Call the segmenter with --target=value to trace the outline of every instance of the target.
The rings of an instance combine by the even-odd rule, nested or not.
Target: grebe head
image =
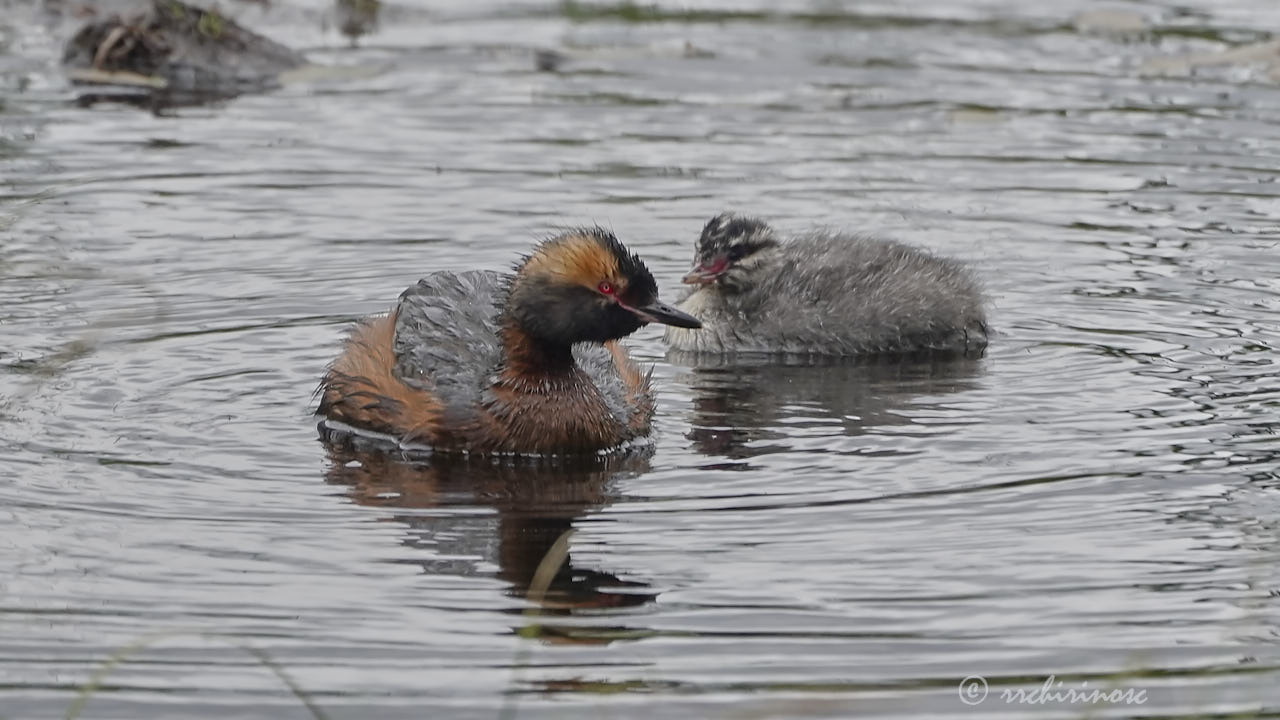
[[[699,320],[659,301],[656,283],[644,263],[621,244],[613,234],[598,227],[571,230],[544,242],[518,265],[508,301],[508,313],[527,334],[549,344],[566,345],[581,342],[602,342],[623,337],[651,322],[686,328],[700,328]]]
[[[712,285],[727,292],[740,292],[754,284],[754,276],[763,268],[767,255],[764,251],[779,245],[773,230],[768,224],[756,219],[723,213],[707,222],[697,243],[694,267],[683,279],[684,284]]]

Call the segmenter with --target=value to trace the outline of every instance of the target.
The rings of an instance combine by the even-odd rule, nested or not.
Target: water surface
[[[624,6],[441,2],[389,5],[382,29],[353,50],[329,28],[324,3],[233,6],[235,16],[329,65],[357,67],[229,102],[154,114],[121,105],[78,106],[55,61],[73,23],[10,0],[0,25],[0,719],[61,717],[100,662],[150,633],[168,633],[107,676],[83,718],[306,718],[309,711],[246,647],[266,654],[331,718],[639,718],[1270,716],[1280,714],[1280,420],[1280,91],[1262,66],[1225,65],[1165,78],[1139,72],[1149,58],[1222,51],[1280,29],[1280,10],[1264,1],[1118,3],[1148,23],[1137,35],[1081,29],[1071,18],[1095,7],[1083,1],[690,3]],[[388,307],[400,290],[431,269],[505,268],[534,240],[570,223],[604,223],[646,258],[667,295],[676,293],[700,225],[723,208],[764,214],[789,233],[825,223],[881,233],[971,262],[990,290],[995,337],[985,358],[964,362],[812,367],[667,361],[656,329],[639,332],[629,344],[654,369],[661,402],[654,452],[598,468],[420,467],[326,450],[315,440],[311,394],[350,320]],[[1000,690],[1038,688],[1050,674],[1071,686],[1144,688],[1145,706],[1006,705]],[[526,595],[541,557],[571,528],[569,553],[531,633]],[[961,702],[958,684],[983,675],[992,694],[977,708]],[[534,70],[535,49],[556,49],[568,58],[557,73]]]

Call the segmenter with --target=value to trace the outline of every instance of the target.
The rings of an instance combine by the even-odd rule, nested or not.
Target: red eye
[[[602,294],[609,295],[613,295],[615,290],[613,285],[607,281],[603,281],[598,285],[598,289]]]

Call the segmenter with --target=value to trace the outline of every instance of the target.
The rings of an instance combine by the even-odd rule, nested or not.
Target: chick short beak
[[[711,260],[697,264],[693,269],[682,278],[683,284],[693,284],[704,285],[713,283],[729,268],[729,259],[727,255],[719,255]]]
[[[713,283],[718,276],[718,273],[713,273],[700,266],[699,266],[682,277],[682,284],[689,284],[704,285]]]

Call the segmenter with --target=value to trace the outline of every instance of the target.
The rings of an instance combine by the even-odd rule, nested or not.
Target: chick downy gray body
[[[782,241],[770,226],[758,220],[726,214],[711,219],[699,240],[695,268],[684,280],[696,286],[680,300],[677,307],[702,321],[704,328],[696,332],[667,328],[665,340],[674,350],[709,353],[774,353],[846,356],[932,352],[978,354],[988,344],[983,295],[979,283],[962,263],[893,241],[856,233],[816,230]]]

